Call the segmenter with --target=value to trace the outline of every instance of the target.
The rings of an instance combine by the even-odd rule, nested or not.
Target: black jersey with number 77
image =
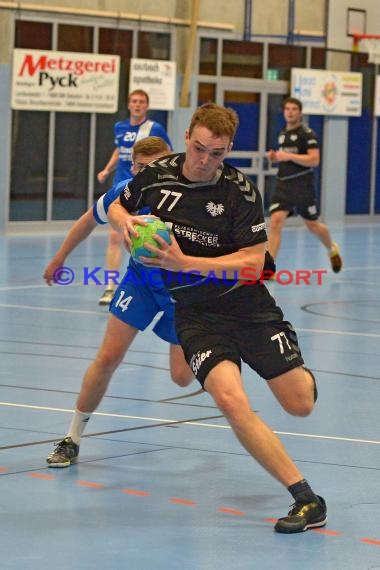
[[[219,167],[213,180],[209,182],[191,182],[182,175],[182,166],[186,155],[182,153],[158,159],[146,166],[128,184],[120,196],[121,203],[130,213],[147,206],[152,214],[171,224],[174,235],[182,251],[188,255],[200,257],[217,257],[235,252],[242,248],[256,245],[267,241],[261,196],[255,184],[246,176],[235,168],[223,163]],[[175,298],[190,297],[194,300],[203,300],[211,294],[218,296],[230,289],[233,281],[225,279],[216,283],[201,281],[199,277],[189,284],[190,278],[175,279],[175,272],[165,272],[167,285]]]

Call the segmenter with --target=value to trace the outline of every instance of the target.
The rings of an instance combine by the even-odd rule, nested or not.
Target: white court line
[[[295,325],[296,332],[306,332],[326,334],[331,334],[347,336],[358,336],[374,338],[380,338],[380,333],[365,333],[359,332],[341,331],[322,329],[316,329],[302,328]]]
[[[29,289],[48,288],[49,287],[45,282],[44,284],[26,285],[18,285],[20,286],[15,285],[9,286],[0,286],[0,291],[14,291],[18,290]],[[84,284],[82,283],[72,283],[66,286],[62,285],[56,285],[57,288],[62,287],[75,287],[84,286]],[[94,286],[95,284],[91,285],[85,285],[88,286]]]
[[[0,308],[4,308],[21,309],[41,311],[49,311],[61,313],[73,313],[93,315],[104,315],[108,316],[108,311],[107,313],[99,311],[90,311],[75,309],[60,308],[42,307],[31,306],[27,305],[5,304],[0,303]],[[316,333],[323,334],[330,334],[348,336],[354,336],[374,338],[380,338],[380,333],[372,333],[356,332],[344,331],[321,329],[315,329],[303,328],[296,326],[296,331]]]
[[[99,311],[89,311],[76,309],[72,309],[51,307],[40,307],[27,305],[15,304],[4,304],[0,303],[0,308],[23,309],[29,310],[44,311],[58,312],[69,313],[73,313],[93,315],[104,315],[108,316],[108,311],[107,313]]]
[[[231,429],[230,425],[224,425],[190,421],[174,420],[162,418],[157,418],[110,413],[94,412],[93,415],[126,419],[134,419],[162,423],[176,423],[180,422],[184,425],[190,425],[198,427],[205,427],[219,429]],[[356,443],[363,443],[376,445],[380,445],[380,441],[355,438],[349,438],[337,436],[328,436],[312,434],[308,434],[293,432],[289,432],[275,431],[276,434],[289,436],[309,438]],[[74,409],[69,409],[32,405],[20,404],[4,402],[0,402],[1,407],[2,406],[48,411],[70,413],[74,413]]]

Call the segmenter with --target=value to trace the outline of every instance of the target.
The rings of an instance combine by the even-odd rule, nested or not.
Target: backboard
[[[327,49],[331,49],[349,51],[353,50],[354,36],[358,34],[379,34],[380,26],[380,0],[329,0],[327,3],[327,32],[326,43]],[[360,51],[365,51],[365,48],[360,48]]]

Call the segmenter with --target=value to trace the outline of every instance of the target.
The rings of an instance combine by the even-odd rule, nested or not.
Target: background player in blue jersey
[[[284,100],[283,107],[283,113],[286,125],[279,135],[278,139],[279,149],[268,151],[268,157],[270,161],[279,163],[276,188],[271,197],[271,203],[269,208],[270,218],[270,225],[268,235],[268,248],[275,260],[280,247],[282,231],[287,218],[292,215],[294,210],[302,217],[307,229],[315,235],[327,249],[333,271],[337,273],[342,269],[342,261],[337,244],[332,241],[328,227],[319,220],[315,195],[315,185],[313,169],[320,164],[320,152],[316,133],[302,123],[302,102],[294,97],[289,97]]]
[[[98,406],[107,388],[113,373],[121,362],[133,340],[139,331],[143,331],[162,310],[162,315],[153,328],[157,336],[170,343],[170,368],[173,381],[180,386],[186,387],[192,380],[194,376],[186,362],[175,332],[174,321],[174,308],[172,299],[165,287],[154,279],[147,278],[148,269],[130,258],[127,271],[128,279],[117,289],[114,300],[110,308],[111,313],[103,340],[96,357],[85,373],[80,393],[77,400],[76,407],[67,436],[59,443],[47,459],[49,467],[66,467],[78,459],[80,438],[92,413]],[[100,223],[105,223],[109,206],[125,186],[126,180],[99,198],[93,209],[89,209],[74,225],[57,252],[45,269],[44,277],[49,286],[54,282],[54,271],[63,265],[68,254]],[[151,161],[167,154],[169,149],[164,141],[158,137],[149,137],[136,143],[133,149],[133,174]],[[145,272],[145,280],[141,279],[141,272]],[[123,302],[126,298],[130,299],[128,303]]]
[[[164,279],[175,300],[176,330],[187,360],[199,382],[210,394],[228,421],[241,444],[268,472],[287,488],[295,500],[295,504],[287,516],[277,520],[275,531],[285,533],[299,532],[326,524],[326,506],[323,498],[316,495],[286,451],[280,439],[252,408],[241,378],[241,360],[245,362],[262,377],[285,410],[295,415],[306,416],[312,411],[317,396],[314,376],[304,365],[296,334],[265,286],[256,280],[244,282],[243,273],[248,266],[260,273],[264,264],[266,235],[261,196],[255,184],[241,172],[223,162],[231,146],[239,122],[235,111],[209,103],[195,110],[185,137],[186,152],[172,155],[153,162],[130,181],[118,200],[110,206],[109,217],[115,228],[124,233],[125,242],[129,247],[136,222],[133,211],[147,205],[153,214],[172,224],[173,239],[170,246],[157,236],[160,248],[144,245],[156,254],[157,258],[141,258],[146,265],[161,268]],[[194,275],[196,282],[190,283],[182,276]],[[210,271],[217,279],[209,280]]]
[[[107,193],[102,195],[92,208],[89,208],[75,223],[70,230],[59,248],[44,270],[44,278],[49,285],[54,284],[54,271],[63,266],[67,257],[79,243],[83,241],[99,224],[104,224],[108,222],[107,214],[109,206],[119,195],[132,175],[110,188]],[[134,175],[144,166],[156,158],[169,154],[171,150],[165,141],[159,137],[152,136],[137,143],[132,151],[132,168]]]
[[[132,148],[135,143],[148,136],[157,136],[163,139],[172,150],[171,142],[163,126],[156,122],[148,119],[149,101],[149,95],[141,88],[130,93],[128,99],[128,104],[129,118],[115,123],[114,128],[114,139],[115,149],[112,154],[104,169],[99,172],[97,176],[99,182],[104,183],[112,172],[114,175],[113,184],[115,185],[124,180],[131,177],[132,155]],[[105,265],[107,270],[119,270],[122,258],[121,239],[120,235],[111,228],[109,233],[106,254],[106,261]],[[107,305],[111,302],[114,291],[114,287],[111,283],[99,300],[99,305]]]

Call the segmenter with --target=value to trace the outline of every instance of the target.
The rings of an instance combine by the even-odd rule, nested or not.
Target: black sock
[[[312,490],[308,482],[304,478],[298,482],[294,484],[289,486],[288,489],[291,494],[296,502],[301,503],[307,503],[317,501],[319,503],[318,498]]]

